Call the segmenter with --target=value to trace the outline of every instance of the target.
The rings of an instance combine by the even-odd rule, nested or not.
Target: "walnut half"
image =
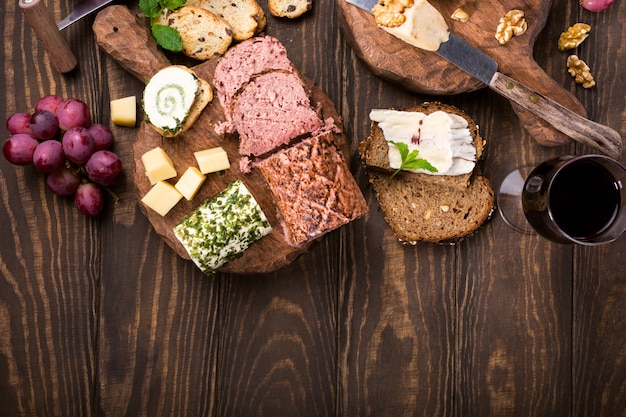
[[[581,84],[585,88],[590,88],[596,85],[594,78],[591,73],[588,65],[576,55],[570,55],[567,59],[567,63],[568,71],[572,77],[574,77],[576,83]]]
[[[524,13],[522,10],[514,9],[506,13],[504,17],[501,18],[497,27],[495,37],[499,43],[503,45],[509,42],[512,37],[521,35],[527,31],[527,23],[524,17]]]
[[[469,20],[469,16],[467,12],[460,8],[457,8],[453,13],[451,16],[451,19],[457,21],[463,22],[463,23],[468,21]]]
[[[558,42],[558,50],[563,51],[573,49],[580,45],[589,35],[591,29],[590,25],[583,23],[576,23],[569,27],[566,31],[561,33]]]
[[[405,22],[406,18],[403,14],[405,8],[411,7],[413,4],[413,0],[380,0],[372,9],[372,14],[374,15],[377,25],[388,27],[397,27],[401,25]]]

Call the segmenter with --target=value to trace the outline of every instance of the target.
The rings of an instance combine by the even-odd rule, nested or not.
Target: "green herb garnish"
[[[396,146],[400,154],[401,158],[401,164],[399,168],[391,175],[391,179],[399,172],[404,169],[422,169],[431,172],[438,172],[438,170],[426,160],[418,157],[419,151],[415,149],[409,153],[408,145],[402,142],[388,141],[392,144]]]
[[[175,52],[179,52],[182,51],[182,39],[180,35],[175,29],[168,26],[154,23],[156,18],[159,16],[164,9],[175,10],[183,6],[186,2],[186,0],[139,0],[139,7],[146,16],[150,19],[151,25],[151,32],[158,45],[167,50]]]

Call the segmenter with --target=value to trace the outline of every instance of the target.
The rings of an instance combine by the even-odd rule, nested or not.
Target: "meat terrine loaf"
[[[282,150],[259,162],[254,166],[260,170],[271,191],[284,227],[286,240],[291,246],[298,246],[306,242],[317,238],[368,213],[368,206],[342,155],[333,142],[333,133],[327,132],[304,140],[286,149]]]
[[[229,261],[239,258],[250,245],[270,233],[272,228],[261,208],[243,182],[238,180],[231,183],[220,193],[213,198],[206,200],[174,227],[174,234],[180,241],[193,261],[205,274],[210,275],[215,274],[216,270]]]
[[[272,70],[280,70],[292,72],[296,70],[288,58],[286,49],[278,39],[270,36],[261,36],[249,39],[230,48],[218,62],[216,66],[213,81],[219,101],[224,110],[226,120],[230,121],[230,111],[225,110],[231,108],[231,101],[237,92],[256,75]]]
[[[325,125],[311,105],[309,95],[299,77],[295,73],[280,71],[271,71],[254,77],[239,93],[233,101],[231,115],[233,126],[239,134],[240,144],[239,151],[241,155],[252,156],[260,156],[288,143],[299,136],[308,135],[321,129]]]

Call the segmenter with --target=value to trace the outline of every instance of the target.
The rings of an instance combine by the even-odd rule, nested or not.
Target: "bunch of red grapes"
[[[116,184],[122,175],[122,164],[120,158],[110,150],[113,140],[112,132],[107,126],[97,123],[92,123],[90,110],[87,104],[75,98],[63,99],[56,95],[49,95],[39,99],[33,113],[19,112],[10,116],[6,123],[10,136],[5,142],[2,149],[4,156],[10,163],[22,166],[33,165],[37,171],[47,175],[46,184],[58,196],[73,196],[76,207],[85,215],[96,216],[102,211],[104,204],[103,188]]]

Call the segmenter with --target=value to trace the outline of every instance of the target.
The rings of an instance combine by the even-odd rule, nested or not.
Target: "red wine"
[[[599,235],[607,229],[615,219],[620,208],[621,200],[619,186],[615,178],[608,169],[596,162],[588,160],[581,160],[564,167],[554,179],[549,192],[548,201],[552,217],[559,228],[569,235],[580,240],[589,240]]]

